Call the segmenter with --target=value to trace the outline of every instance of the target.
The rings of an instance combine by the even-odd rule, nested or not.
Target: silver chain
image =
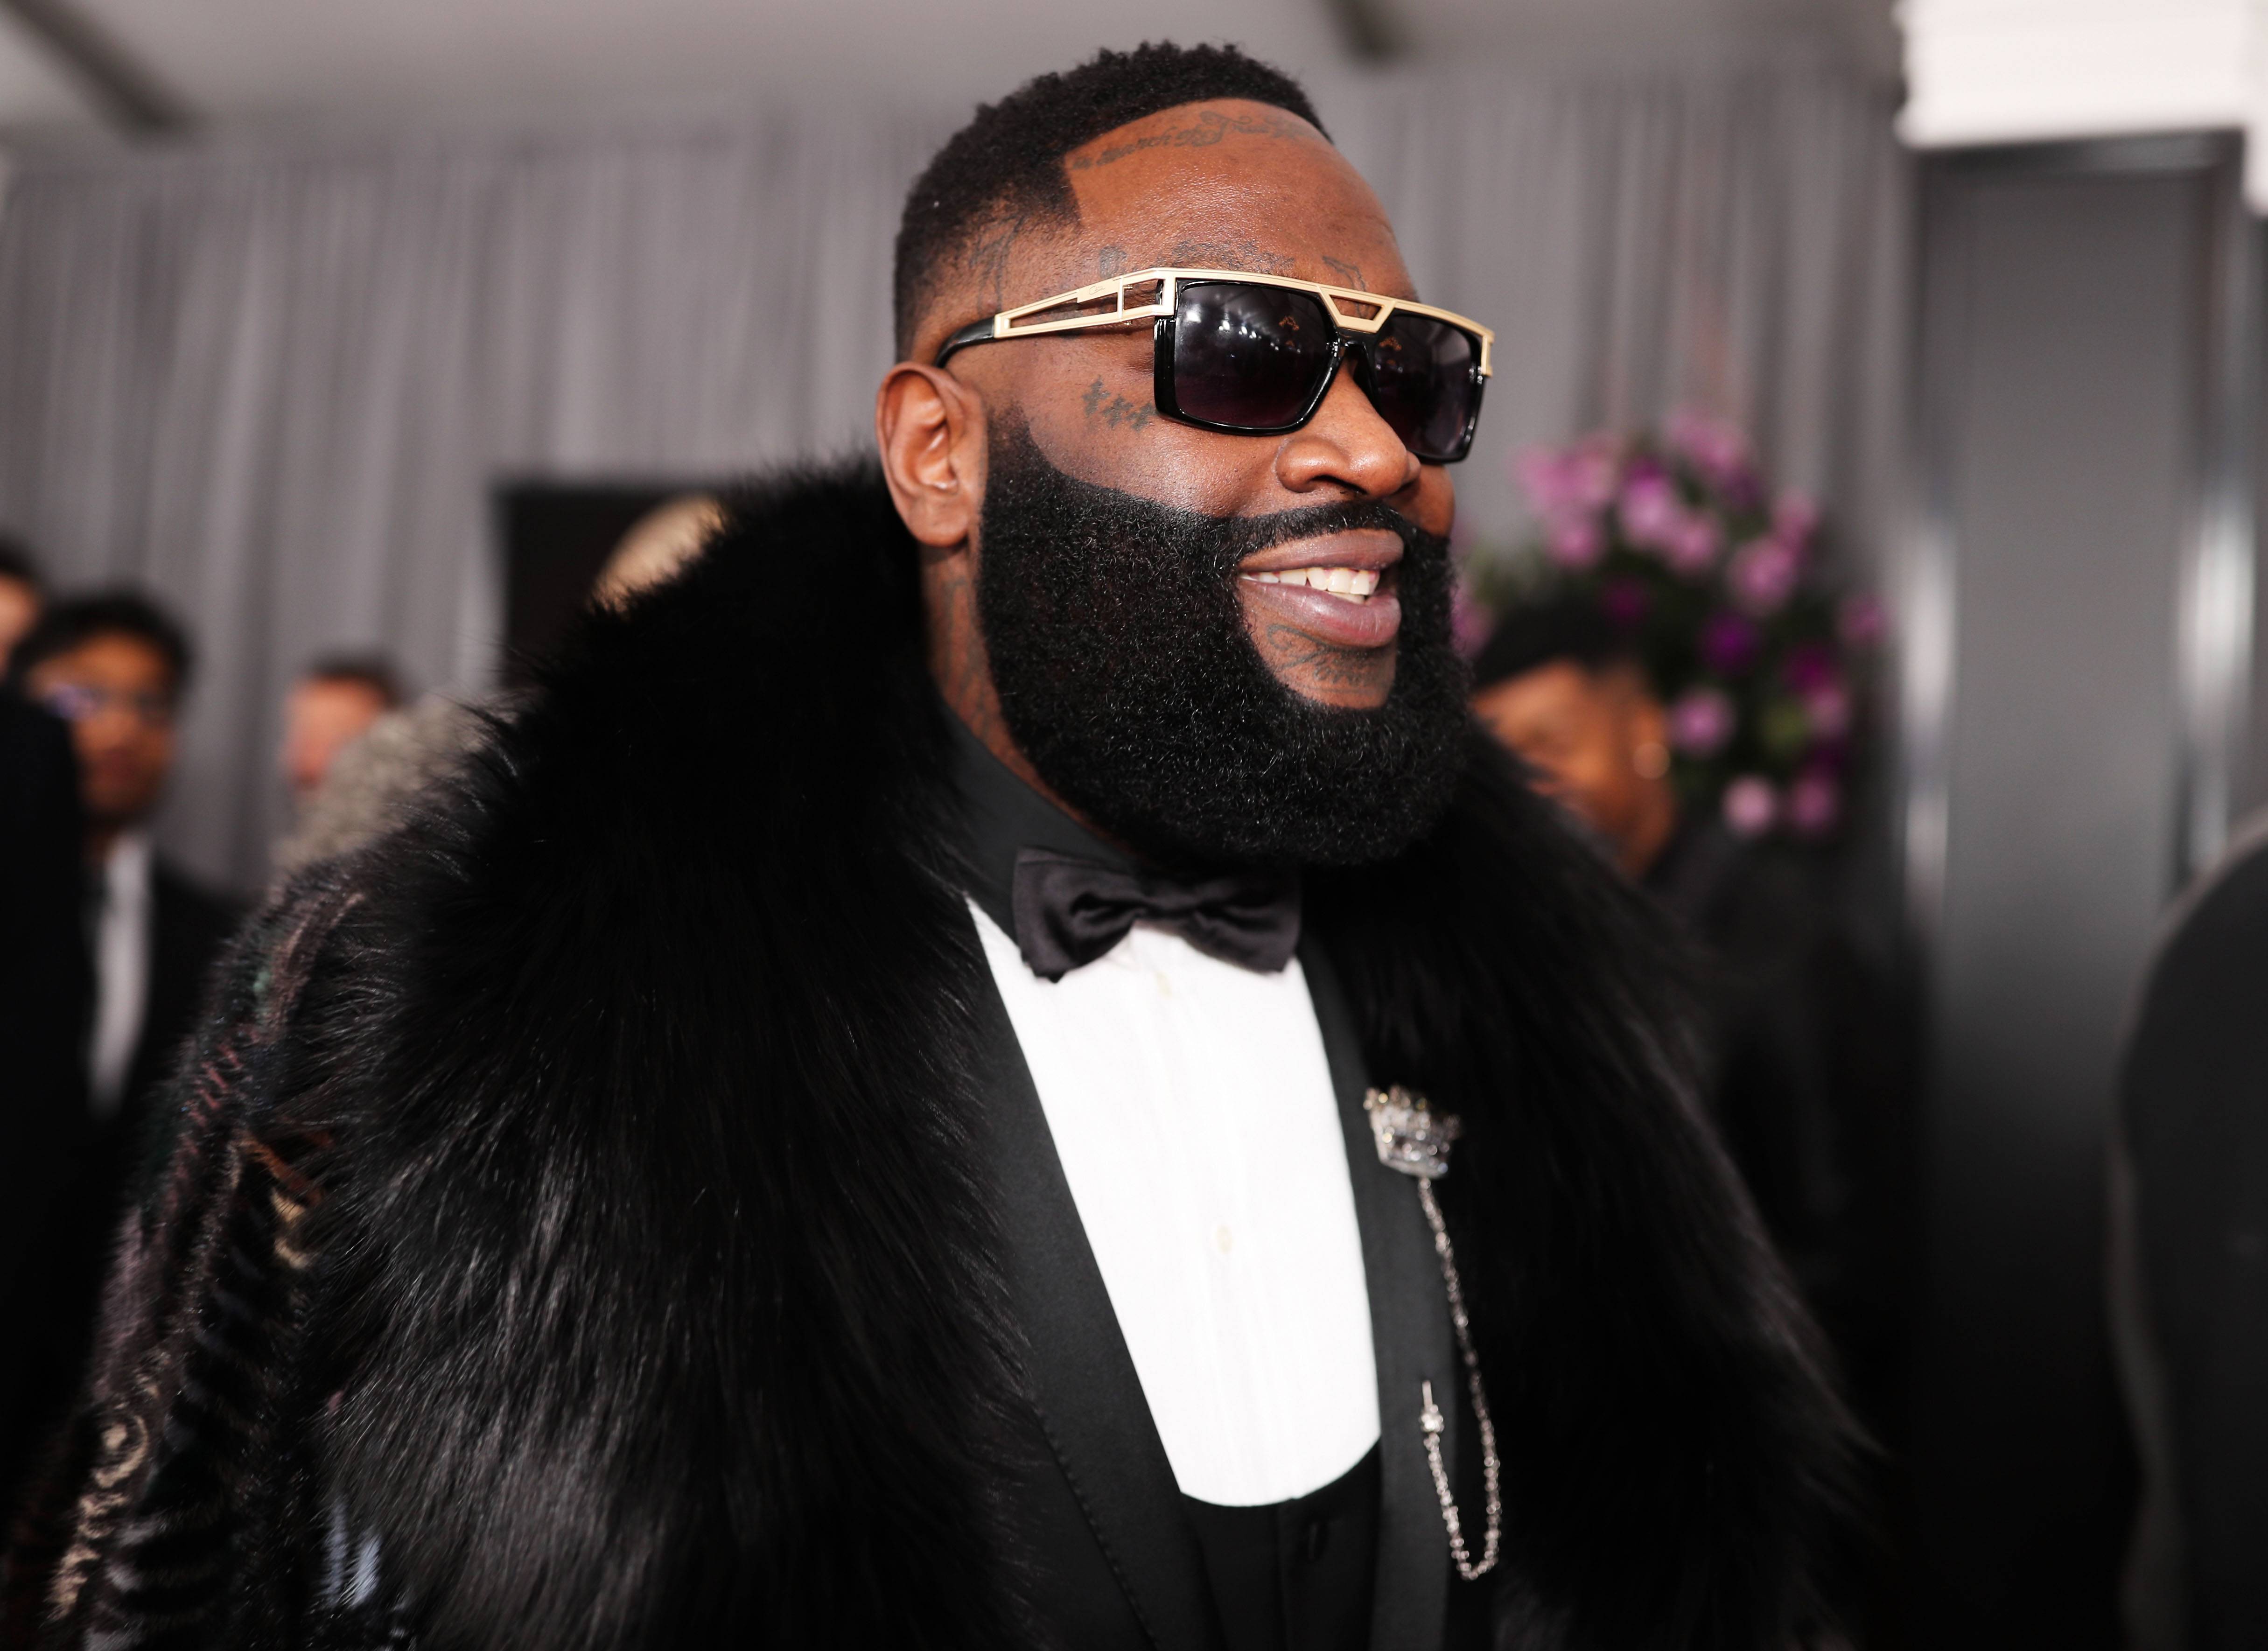
[[[1421,1427],[1453,1558],[1461,1578],[1475,1581],[1497,1566],[1501,1536],[1500,1468],[1491,1416],[1483,1389],[1478,1360],[1470,1338],[1469,1319],[1449,1235],[1428,1178],[1417,1180],[1421,1204],[1432,1231],[1445,1282],[1456,1341],[1467,1372],[1469,1391],[1481,1440],[1484,1480],[1486,1524],[1482,1559],[1473,1564],[1462,1529],[1461,1516],[1443,1460],[1442,1444],[1447,1422],[1436,1404],[1430,1381],[1422,1383]]]

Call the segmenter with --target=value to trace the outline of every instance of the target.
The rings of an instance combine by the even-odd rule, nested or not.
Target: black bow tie
[[[1012,910],[1020,950],[1035,974],[1052,981],[1108,952],[1139,921],[1174,931],[1199,951],[1245,968],[1270,974],[1285,967],[1299,939],[1300,905],[1297,881],[1288,876],[1228,875],[1189,882],[1150,873],[1119,871],[1063,854],[1027,847],[1017,853]]]

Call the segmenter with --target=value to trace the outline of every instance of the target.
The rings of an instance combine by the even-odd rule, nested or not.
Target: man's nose
[[[1283,484],[1295,492],[1336,483],[1366,498],[1388,498],[1417,482],[1422,465],[1383,418],[1359,383],[1351,357],[1340,368],[1314,419],[1288,439],[1279,454],[1278,469]]]
[[[107,704],[79,719],[78,725],[82,740],[92,749],[111,749],[129,742],[140,733],[140,719],[122,705]]]

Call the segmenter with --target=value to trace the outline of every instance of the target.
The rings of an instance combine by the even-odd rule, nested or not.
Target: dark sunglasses
[[[1315,415],[1346,358],[1375,409],[1413,454],[1426,462],[1457,463],[1469,453],[1491,361],[1493,330],[1453,313],[1390,296],[1250,273],[1153,267],[1012,309],[963,328],[944,341],[933,365],[973,344],[1030,335],[1101,328],[1154,317],[1154,401],[1160,414],[1203,429],[1233,434],[1270,435],[1297,431]]]

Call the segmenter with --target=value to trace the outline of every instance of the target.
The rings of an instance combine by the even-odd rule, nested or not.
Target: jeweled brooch
[[[1501,1546],[1501,1464],[1450,1235],[1431,1183],[1447,1174],[1451,1148],[1462,1131],[1455,1115],[1435,1112],[1423,1095],[1397,1084],[1384,1090],[1369,1088],[1364,1100],[1381,1163],[1416,1179],[1420,1205],[1432,1232],[1483,1452],[1484,1529],[1480,1558],[1472,1556],[1444,1459],[1442,1441],[1448,1426],[1429,1380],[1422,1382],[1419,1422],[1424,1447],[1440,1503],[1451,1557],[1458,1574],[1469,1582],[1487,1574],[1498,1565]]]
[[[1462,1131],[1459,1121],[1453,1114],[1433,1112],[1426,1098],[1404,1086],[1395,1085],[1385,1090],[1371,1088],[1364,1097],[1377,1152],[1382,1164],[1403,1173],[1427,1180],[1438,1180],[1447,1173],[1451,1148]]]

